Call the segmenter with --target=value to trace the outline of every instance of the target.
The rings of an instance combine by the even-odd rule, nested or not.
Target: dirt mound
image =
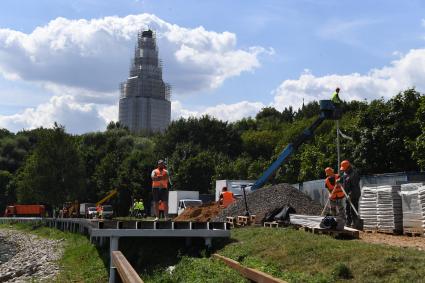
[[[220,211],[220,209],[219,205],[215,203],[210,203],[212,204],[205,204],[199,207],[190,207],[184,210],[182,214],[181,214],[172,220],[177,221],[186,221],[201,222],[205,222],[213,220],[217,216]]]
[[[312,201],[310,197],[288,184],[279,184],[259,189],[247,195],[247,200],[249,212],[256,215],[256,222],[260,224],[262,220],[267,213],[277,208],[285,206],[291,206],[295,209],[297,214],[314,215],[320,215],[322,207],[319,203]],[[239,215],[245,215],[245,206],[243,197],[225,209],[220,212],[215,220],[218,221],[225,221],[227,216],[231,216],[235,217]]]

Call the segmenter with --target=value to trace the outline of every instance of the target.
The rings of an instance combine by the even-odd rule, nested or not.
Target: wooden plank
[[[141,279],[137,273],[125,257],[120,251],[112,251],[112,261],[118,272],[123,283],[143,283],[142,279]]]
[[[276,278],[270,275],[260,271],[250,268],[242,266],[240,263],[231,259],[218,254],[213,254],[213,257],[222,261],[228,266],[237,271],[243,276],[248,279],[258,283],[287,283],[286,281]]]

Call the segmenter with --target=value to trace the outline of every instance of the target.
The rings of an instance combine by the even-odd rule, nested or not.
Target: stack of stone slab
[[[422,234],[424,230],[423,225],[424,225],[425,203],[425,199],[421,204],[420,197],[421,196],[425,197],[425,187],[423,187],[422,183],[410,183],[401,185],[402,208],[403,212],[403,231],[409,233],[418,233]]]
[[[377,187],[362,187],[362,193],[361,198],[359,202],[359,210],[360,218],[363,219],[364,224],[363,226],[364,230],[377,230],[378,225],[377,216],[377,192],[376,194]]]
[[[421,232],[424,233],[425,231],[425,187],[423,184],[418,190],[418,196],[419,202],[422,218],[421,217],[422,224],[422,228]]]
[[[377,190],[377,209],[378,227],[378,231],[390,233],[403,233],[403,216],[401,196],[400,194],[401,188],[398,184],[394,186],[388,186],[381,188]]]
[[[400,192],[401,188],[399,185],[385,185],[387,186],[369,187],[363,187],[362,192],[362,196],[359,204],[360,208],[360,216],[363,220],[364,224],[364,230],[374,230],[387,233],[399,233],[403,231],[403,217],[402,204]]]

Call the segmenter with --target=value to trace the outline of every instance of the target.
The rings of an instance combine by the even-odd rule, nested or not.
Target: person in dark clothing
[[[356,169],[352,166],[348,160],[345,160],[341,162],[340,172],[341,170],[343,173],[343,187],[349,198],[350,199],[346,199],[346,225],[355,228],[360,229],[360,220],[358,216],[350,204],[349,201],[350,200],[354,207],[358,210],[359,199],[361,194],[360,185],[360,178],[358,173]]]

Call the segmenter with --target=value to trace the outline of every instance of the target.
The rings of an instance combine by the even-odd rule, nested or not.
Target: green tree
[[[11,194],[10,187],[13,176],[10,172],[2,170],[0,170],[0,215],[2,214],[6,207],[9,202],[11,196],[9,195]]]
[[[72,137],[65,133],[64,127],[56,126],[52,129],[46,129],[40,132],[39,141],[33,152],[26,160],[17,177],[17,193],[18,201],[22,203],[48,203],[55,206],[59,206],[65,201],[72,201],[78,198],[83,187],[84,183],[84,171],[80,156],[75,145]]]

